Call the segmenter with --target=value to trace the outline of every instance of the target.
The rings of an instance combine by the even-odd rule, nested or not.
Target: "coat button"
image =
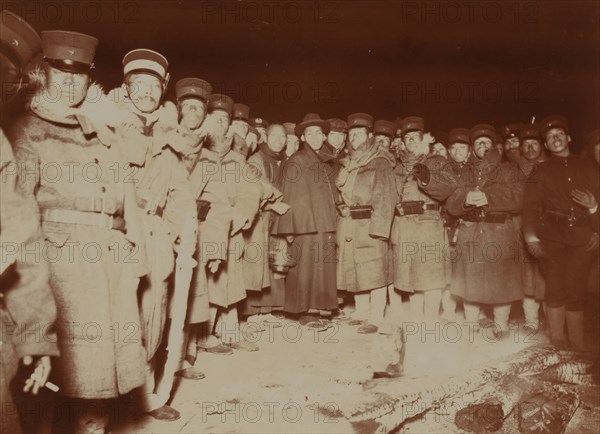
[[[571,181],[571,177],[568,177],[568,181],[570,182]]]
[[[106,192],[106,187],[102,186],[100,190],[102,191],[100,192],[104,192],[102,193]]]
[[[99,162],[98,158],[94,158],[94,163],[96,164],[100,163]]]

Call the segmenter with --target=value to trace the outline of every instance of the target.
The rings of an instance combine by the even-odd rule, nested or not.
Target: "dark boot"
[[[559,307],[547,307],[546,312],[548,320],[549,325],[550,337],[552,344],[558,347],[564,348],[566,345],[566,341],[564,332],[565,318],[565,306]]]
[[[583,311],[566,311],[566,319],[569,342],[572,347],[577,350],[585,351],[585,344],[583,322]]]

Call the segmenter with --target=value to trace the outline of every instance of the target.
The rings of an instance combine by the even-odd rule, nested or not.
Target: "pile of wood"
[[[406,421],[433,410],[443,408],[446,413],[453,416],[456,426],[465,431],[480,433],[493,432],[501,429],[504,419],[513,411],[518,420],[518,428],[523,433],[563,433],[579,404],[578,395],[568,389],[567,384],[584,385],[598,384],[597,365],[588,354],[558,350],[550,345],[531,347],[460,375],[449,378],[434,378],[374,380],[364,385],[366,398],[357,406],[347,411],[345,415],[352,423],[355,430],[359,433],[392,431]],[[411,393],[402,393],[408,389]]]

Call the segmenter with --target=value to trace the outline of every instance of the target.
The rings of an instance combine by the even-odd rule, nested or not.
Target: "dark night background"
[[[131,49],[144,47],[156,50],[168,57],[172,79],[168,97],[173,98],[174,81],[187,76],[197,76],[212,82],[216,90],[251,106],[251,116],[261,116],[271,121],[299,121],[306,112],[319,112],[323,118],[344,117],[353,112],[364,111],[384,120],[416,114],[425,116],[430,130],[437,132],[481,122],[491,122],[498,126],[511,121],[528,122],[534,115],[538,120],[546,114],[561,113],[570,117],[575,146],[579,148],[582,132],[600,127],[600,3],[596,1],[393,1],[315,0],[164,1],[1,1],[2,7],[18,13],[38,30],[68,29],[99,37],[95,76],[107,89],[120,84],[121,57]]]

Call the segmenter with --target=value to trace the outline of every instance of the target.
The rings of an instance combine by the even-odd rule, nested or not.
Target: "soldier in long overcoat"
[[[103,429],[109,417],[103,412],[105,400],[127,393],[143,384],[145,360],[136,294],[139,278],[147,273],[144,242],[138,217],[133,185],[126,180],[125,161],[113,136],[103,120],[116,108],[102,97],[102,90],[95,86],[90,87],[90,72],[98,39],[87,35],[64,31],[42,31],[44,62],[34,75],[40,88],[32,97],[29,110],[15,125],[10,135],[18,162],[24,170],[19,180],[23,193],[36,199],[40,209],[43,240],[42,257],[50,266],[50,283],[57,305],[57,322],[58,344],[61,356],[56,367],[58,387],[63,395],[77,400],[74,432],[83,432],[91,426]]]
[[[179,412],[164,403],[164,399],[154,394],[156,365],[155,354],[161,342],[167,315],[168,280],[174,269],[175,261],[174,248],[185,218],[189,213],[195,213],[195,205],[187,179],[187,172],[175,149],[183,143],[176,134],[178,113],[173,103],[160,104],[168,83],[167,60],[160,54],[148,49],[135,49],[126,54],[123,59],[124,83],[122,87],[111,91],[110,95],[118,104],[120,121],[117,130],[123,151],[128,158],[136,191],[137,204],[143,226],[147,256],[151,266],[149,275],[143,279],[139,288],[144,341],[148,360],[143,406],[153,417],[163,420],[175,420],[180,417]]]
[[[243,233],[250,228],[258,212],[262,190],[258,177],[255,172],[247,163],[244,156],[231,149],[232,138],[227,139],[226,134],[228,130],[233,109],[233,101],[225,95],[213,94],[209,98],[208,108],[209,116],[206,122],[214,126],[208,128],[215,133],[209,136],[208,143],[201,151],[191,170],[189,177],[192,193],[198,202],[198,206],[208,210],[200,219],[198,232],[199,242],[199,263],[192,289],[196,295],[208,293],[210,305],[209,335],[218,334],[221,340],[220,346],[228,345],[235,349],[251,351],[258,350],[257,346],[242,338],[240,331],[237,304],[246,298],[246,289],[243,276],[243,257],[245,243]],[[209,350],[214,346],[209,343],[205,350]]]
[[[449,214],[460,219],[456,231],[456,256],[451,259],[456,262],[453,267],[452,290],[453,294],[464,299],[465,316],[468,323],[477,324],[481,305],[493,305],[495,326],[494,332],[499,339],[508,332],[508,320],[512,301],[522,300],[522,273],[520,268],[523,262],[519,229],[513,218],[521,212],[524,186],[519,168],[513,163],[501,163],[499,154],[493,148],[494,128],[486,124],[479,124],[471,129],[470,139],[473,144],[473,154],[467,164],[462,167],[458,181],[460,185],[446,201],[446,206]]]
[[[439,312],[442,293],[449,281],[450,268],[447,249],[448,243],[439,201],[435,196],[424,191],[418,182],[418,172],[414,169],[429,160],[441,157],[429,157],[430,136],[424,136],[425,119],[415,116],[408,116],[401,121],[402,136],[406,151],[402,153],[395,171],[397,189],[400,200],[396,207],[394,222],[392,229],[392,244],[394,255],[394,287],[399,290],[411,293],[410,299],[411,311],[418,319],[424,315],[427,319],[437,318]]]
[[[338,288],[353,293],[356,308],[352,316],[354,320],[365,320],[358,330],[359,333],[375,333],[383,323],[387,296],[387,286],[393,279],[389,272],[389,240],[397,194],[393,172],[394,161],[390,154],[378,148],[374,140],[369,134],[373,125],[373,119],[369,114],[356,113],[349,116],[347,121],[349,130],[349,157],[342,159],[340,172],[336,184],[340,191],[342,202],[337,206],[342,216],[338,223],[337,236],[338,251],[337,282]]]

